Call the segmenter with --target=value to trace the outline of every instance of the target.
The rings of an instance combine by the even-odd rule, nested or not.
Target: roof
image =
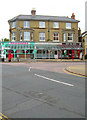
[[[56,21],[69,22],[80,22],[80,21],[73,19],[63,16],[51,16],[37,15],[34,16],[30,15],[21,15],[17,16],[9,20],[8,21],[8,22],[12,22],[18,20],[39,20],[44,21],[42,20],[47,21],[49,20],[50,21]]]

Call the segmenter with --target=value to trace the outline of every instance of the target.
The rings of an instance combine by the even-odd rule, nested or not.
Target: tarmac
[[[82,76],[87,77],[87,71],[86,73],[87,69],[86,71],[87,66],[86,68],[87,64],[87,60],[75,59],[71,60],[73,59],[39,59],[36,61],[41,62],[45,62],[43,61],[48,62],[77,62],[78,65],[78,62],[83,62],[83,64],[79,65],[71,66],[67,68],[64,69],[70,73]]]
[[[31,62],[29,63],[34,62],[78,62],[76,63],[81,62],[84,64],[78,65],[78,64],[74,66],[70,66],[67,68],[65,68],[65,70],[73,74],[81,75],[82,76],[87,77],[87,71],[86,73],[87,69],[86,71],[87,66],[86,68],[87,64],[87,60],[75,59],[71,60],[73,59],[30,59],[24,60],[26,59],[20,59],[19,62],[27,62],[25,63],[29,62],[27,63]],[[14,61],[13,59],[12,62],[17,62],[17,60]],[[4,61],[7,62],[9,61]]]

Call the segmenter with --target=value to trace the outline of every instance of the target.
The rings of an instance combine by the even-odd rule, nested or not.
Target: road
[[[2,64],[2,113],[8,117],[9,118],[84,118],[85,116],[85,78],[68,74],[63,71],[63,68],[68,66],[78,64],[76,63],[28,63],[23,63],[19,64],[15,63],[10,63],[12,64]],[[78,63],[81,64],[83,63]]]

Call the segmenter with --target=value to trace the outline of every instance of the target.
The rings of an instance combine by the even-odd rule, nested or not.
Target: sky
[[[0,40],[6,38],[10,39],[9,38],[9,27],[8,20],[12,18],[21,14],[24,15],[22,14],[26,15],[30,15],[31,13],[31,9],[34,8],[36,9],[36,14],[38,15],[42,15],[59,16],[66,16],[71,17],[72,13],[76,14],[75,15],[76,20],[79,20],[80,21],[78,25],[78,27],[80,27],[83,33],[85,30],[85,3],[87,0],[1,0],[0,5]]]

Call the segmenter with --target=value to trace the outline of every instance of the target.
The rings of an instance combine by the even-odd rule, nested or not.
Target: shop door
[[[54,56],[55,59],[58,59],[58,51],[55,51]]]

